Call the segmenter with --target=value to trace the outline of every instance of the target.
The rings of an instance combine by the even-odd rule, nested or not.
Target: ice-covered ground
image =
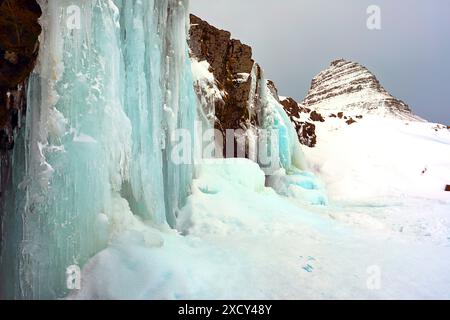
[[[264,175],[257,165],[247,160],[222,160],[214,164],[199,165],[190,201],[178,218],[179,234],[172,230],[158,230],[137,220],[129,211],[126,203],[118,203],[121,230],[108,248],[92,258],[83,271],[82,289],[69,298],[164,299],[345,299],[368,299],[450,298],[450,193],[443,192],[445,178],[450,179],[450,132],[446,130],[435,131],[430,123],[409,123],[369,117],[351,126],[331,121],[318,128],[319,142],[317,148],[304,150],[312,168],[324,181],[331,201],[328,206],[308,205],[297,199],[280,196],[264,185]]]

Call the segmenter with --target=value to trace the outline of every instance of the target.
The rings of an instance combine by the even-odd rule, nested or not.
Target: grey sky
[[[231,31],[233,37],[239,39],[253,47],[254,57],[264,68],[267,78],[274,80],[281,94],[293,97],[301,101],[306,94],[312,78],[336,58],[345,58],[359,62],[367,67],[374,73],[389,92],[408,103],[415,113],[431,121],[443,123],[450,125],[450,1],[444,0],[275,0],[191,0],[191,11],[217,27]],[[366,26],[367,15],[366,8],[373,4],[381,7],[382,31],[369,31]]]

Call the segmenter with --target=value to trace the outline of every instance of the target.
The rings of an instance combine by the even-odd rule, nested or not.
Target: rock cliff
[[[275,100],[282,104],[299,132],[299,139],[301,143],[312,147],[316,144],[314,119],[306,121],[301,121],[296,118],[297,112],[304,112],[311,113],[312,111],[308,109],[297,110],[299,104],[292,99],[284,101],[280,98],[275,84],[269,80],[262,85],[263,76],[261,67],[252,59],[252,48],[238,40],[232,39],[230,32],[219,29],[191,14],[191,22],[189,43],[194,64],[198,66],[197,61],[206,61],[209,65],[209,71],[214,76],[208,83],[202,82],[196,82],[196,90],[200,100],[204,100],[209,90],[215,87],[215,94],[211,94],[212,98],[208,98],[207,105],[214,105],[215,111],[212,112],[209,106],[205,112],[209,114],[214,113],[214,128],[221,130],[224,136],[226,129],[241,129],[258,128],[262,126],[258,117],[258,113],[263,107],[261,87],[267,88],[269,94],[273,96]]]

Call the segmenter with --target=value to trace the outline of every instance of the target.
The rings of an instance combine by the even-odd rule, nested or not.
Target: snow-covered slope
[[[311,87],[307,95],[302,104],[306,107],[319,110],[323,112],[328,111],[334,111],[338,110],[350,113],[363,114],[367,113],[381,115],[387,117],[421,121],[421,119],[412,113],[410,109],[404,102],[397,99],[387,92],[381,85],[375,76],[366,68],[360,64],[342,59],[332,62],[329,68],[321,72],[312,80]]]
[[[407,121],[371,115],[367,115],[349,126],[343,119],[335,118],[328,118],[323,122],[316,125],[317,145],[313,148],[303,147],[304,151],[312,169],[325,181],[330,197],[336,200],[352,201],[371,201],[375,199],[386,202],[386,198],[405,197],[414,197],[440,199],[450,199],[450,193],[444,191],[446,184],[450,184],[450,131],[444,126],[425,122]]]
[[[446,185],[450,183],[450,128],[444,125],[429,123],[414,114],[406,104],[390,95],[371,72],[360,64],[341,59],[332,62],[330,67],[318,74],[312,81],[311,89],[302,103],[298,105],[292,98],[283,98],[282,103],[297,128],[309,121],[313,122],[314,144],[304,143],[300,131],[299,138],[305,145],[303,149],[314,172],[321,176],[332,200],[355,201],[372,201],[378,199],[401,197],[415,197],[439,199],[449,197],[445,191]]]
[[[428,122],[415,115],[405,103],[395,98],[384,89],[374,75],[366,68],[357,63],[341,59],[332,62],[330,67],[318,74],[312,81],[311,89],[302,103],[297,105],[295,101],[286,98],[282,100],[284,107],[291,115],[291,119],[297,126],[306,121],[313,121],[316,144],[312,148],[304,146],[307,159],[313,171],[322,177],[332,200],[375,202],[379,200],[386,202],[388,198],[409,197],[430,198],[435,199],[448,198],[449,194],[444,190],[450,182],[450,127]]]

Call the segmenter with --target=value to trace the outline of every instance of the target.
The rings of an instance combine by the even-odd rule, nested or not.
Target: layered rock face
[[[38,22],[41,12],[39,5],[33,0],[0,0],[0,149],[7,150],[13,148],[13,131],[18,126],[19,117],[24,105],[26,81],[33,68],[37,57],[38,49],[38,37],[41,31],[41,28]]]
[[[312,80],[311,87],[306,97],[302,103],[304,107],[311,108],[322,112],[329,111],[341,111],[350,113],[367,114],[377,114],[382,116],[421,121],[421,119],[413,114],[408,106],[404,102],[397,99],[387,92],[381,85],[375,76],[366,68],[360,64],[342,59],[339,59],[332,62],[329,68],[321,72]]]

